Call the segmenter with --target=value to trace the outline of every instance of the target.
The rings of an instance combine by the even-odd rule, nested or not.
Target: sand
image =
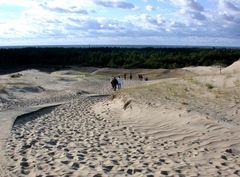
[[[148,149],[151,148],[151,141],[146,137],[128,127],[122,125],[117,121],[109,121],[100,116],[95,114],[91,108],[95,102],[106,100],[109,97],[103,96],[85,98],[80,96],[76,101],[58,107],[53,110],[46,110],[45,114],[41,112],[20,120],[16,123],[12,131],[13,134],[7,146],[9,150],[7,152],[13,160],[12,165],[9,165],[9,170],[18,176],[25,175],[57,175],[62,176],[66,175],[79,176],[110,175],[110,176],[130,174],[152,174],[151,170],[145,167],[151,167],[151,158],[148,154]],[[26,120],[30,118],[32,121]],[[50,111],[52,112],[47,114]]]
[[[206,110],[199,112],[191,109],[187,106],[179,104],[173,103],[169,100],[147,103],[141,99],[137,100],[136,96],[131,98],[135,98],[124,111],[124,106],[128,101],[116,98],[115,100],[107,102],[106,104],[101,107],[100,104],[95,107],[96,112],[100,112],[105,109],[106,110],[110,108],[111,116],[107,116],[110,120],[114,118],[121,121],[125,126],[132,127],[135,131],[140,132],[151,139],[151,147],[149,147],[148,151],[150,158],[155,165],[149,168],[153,169],[153,176],[162,176],[161,171],[167,171],[168,176],[237,176],[240,165],[240,146],[239,125],[225,120],[218,120],[204,113]],[[164,159],[164,163],[157,164],[159,159]]]
[[[239,60],[235,62],[231,65],[223,69],[223,73],[239,73],[240,71],[240,60]]]
[[[7,75],[1,75],[0,80],[1,86],[0,91],[1,105],[0,119],[1,123],[0,176],[123,176],[240,176],[240,120],[238,112],[240,108],[237,80],[239,76],[237,72],[220,74],[214,67],[195,67],[175,70],[134,70],[133,74],[142,73],[148,74],[154,80],[146,81],[131,80],[124,81],[124,87],[121,91],[113,92],[110,87],[109,77],[118,70],[92,68],[70,69],[48,73],[44,73],[37,70],[22,71],[20,78],[12,78]],[[119,70],[120,74],[130,70]]]
[[[0,129],[0,171],[0,175],[3,176],[10,176],[9,172],[6,168],[7,166],[8,158],[5,157],[6,144],[5,142],[12,130],[13,124],[14,126],[15,121],[18,117],[21,118],[23,114],[24,115],[28,115],[28,113],[35,113],[35,112],[44,108],[50,107],[62,104],[65,102],[58,102],[60,103],[44,104],[45,105],[30,106],[26,108],[22,108],[18,109],[3,111],[0,112],[0,122],[1,120]]]

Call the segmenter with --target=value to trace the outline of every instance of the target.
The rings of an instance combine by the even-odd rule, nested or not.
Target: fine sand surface
[[[1,130],[2,135],[0,141],[2,148],[0,156],[0,176],[103,176],[216,176],[240,176],[240,119],[239,115],[240,103],[239,81],[240,75],[240,66],[237,62],[228,67],[220,69],[216,67],[192,67],[174,70],[148,70],[144,69],[134,70],[118,70],[106,68],[102,69],[94,68],[77,68],[46,73],[35,70],[22,71],[20,78],[13,78],[8,75],[0,75],[0,83],[1,115],[5,115],[10,111],[14,114],[9,122],[6,116],[0,117],[1,126],[6,128]],[[124,90],[113,92],[110,87],[109,78],[113,75],[123,74],[124,73],[134,73],[134,80],[124,80]],[[136,76],[140,73],[151,80],[147,81],[138,81]],[[34,106],[42,109],[29,109]]]

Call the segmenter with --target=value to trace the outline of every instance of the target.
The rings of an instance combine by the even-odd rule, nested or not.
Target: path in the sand
[[[7,145],[7,157],[9,160],[8,171],[14,176],[108,176],[127,176],[131,175],[138,176],[220,176],[240,176],[240,157],[229,149],[221,154],[218,158],[211,161],[204,160],[204,157],[212,154],[211,150],[200,146],[196,140],[196,146],[171,139],[152,139],[147,136],[117,120],[112,119],[108,109],[100,114],[94,113],[93,106],[99,102],[103,103],[110,97],[106,96],[78,96],[75,100],[57,107],[58,108],[52,108],[22,117],[15,124],[12,131],[12,135],[9,139]],[[187,137],[186,141],[194,139],[198,139],[198,137]],[[110,116],[106,120],[106,115]],[[196,160],[201,158],[201,162]]]
[[[8,169],[12,174],[17,176],[34,175],[50,175],[63,176],[67,175],[80,176],[108,175],[112,176],[138,173],[141,174],[151,174],[156,171],[156,167],[167,162],[163,159],[159,159],[155,154],[151,154],[152,145],[150,140],[146,137],[132,130],[128,127],[122,126],[120,122],[111,122],[100,117],[100,115],[95,115],[91,108],[94,103],[106,99],[106,97],[79,97],[78,101],[63,105],[44,113],[40,112],[20,119],[16,123],[12,131],[12,135],[8,142],[7,148],[8,150],[7,155],[12,161],[9,165]]]
[[[0,112],[0,123],[1,121],[0,128],[0,176],[9,176],[7,175],[8,171],[6,169],[6,159],[4,155],[6,154],[4,154],[6,147],[6,142],[9,136],[13,126],[14,122],[18,116],[19,115],[25,115],[29,113],[33,113],[36,111],[41,110],[46,108],[60,105],[67,102],[67,101],[65,102],[58,102],[49,104],[45,104],[23,108],[10,110]]]
[[[198,176],[200,170],[203,176],[208,176],[204,172],[205,167],[212,169],[211,176],[228,175],[238,175],[239,161],[232,157],[233,154],[226,152],[221,158],[219,165],[215,163],[198,165],[191,163],[190,159],[198,154],[198,150],[190,150],[186,152],[177,151],[173,154],[169,153],[169,149],[178,149],[181,144],[168,140],[153,140],[148,137],[116,120],[104,119],[101,114],[96,114],[92,109],[95,104],[99,102],[105,102],[108,98],[107,96],[93,97],[89,97],[79,96],[76,100],[58,107],[49,109],[29,115],[18,120],[12,130],[12,135],[9,139],[7,146],[7,155],[10,160],[8,170],[14,176],[97,176],[124,176],[128,175],[141,176]],[[207,149],[203,149],[204,153],[209,153]],[[108,114],[107,110],[103,114]]]

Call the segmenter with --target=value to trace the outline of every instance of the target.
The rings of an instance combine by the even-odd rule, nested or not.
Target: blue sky
[[[91,45],[97,44],[110,45],[180,45],[221,46],[236,46],[240,47],[240,0],[127,0],[45,0],[0,0],[0,46],[15,45]]]

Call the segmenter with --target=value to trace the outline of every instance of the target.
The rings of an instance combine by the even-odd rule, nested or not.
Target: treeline
[[[47,66],[52,65],[62,66],[71,65],[88,66],[101,67],[124,68],[177,68],[189,66],[194,66],[225,65],[229,65],[240,58],[240,49],[234,48],[139,48],[109,48],[104,48],[33,48],[11,49],[0,49],[0,66],[3,67],[30,66]]]

